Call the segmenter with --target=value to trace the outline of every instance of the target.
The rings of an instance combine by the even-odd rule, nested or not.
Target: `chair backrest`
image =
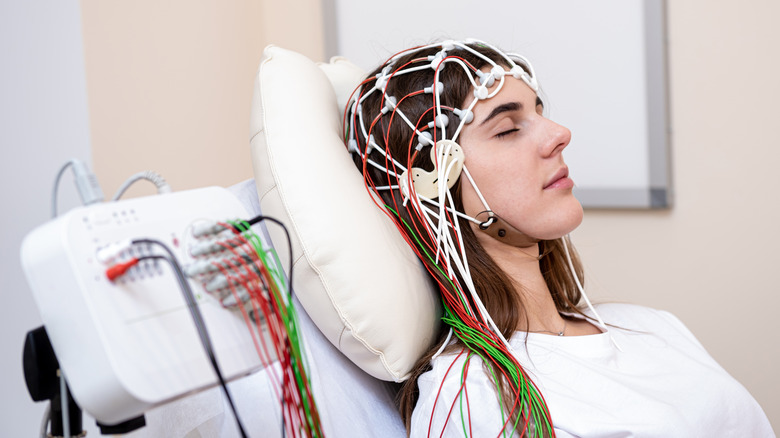
[[[286,224],[292,235],[293,289],[307,313],[329,341],[359,367],[374,377],[398,382],[406,379],[414,363],[431,345],[439,328],[440,302],[424,268],[390,221],[372,200],[343,142],[342,123],[344,104],[366,73],[343,58],[334,58],[330,63],[318,65],[300,54],[269,45],[265,50],[257,75],[253,100],[250,138],[255,178],[262,211]],[[289,261],[286,239],[280,228],[268,225],[269,234],[286,269]]]

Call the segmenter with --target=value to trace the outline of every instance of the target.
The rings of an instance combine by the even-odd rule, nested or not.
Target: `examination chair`
[[[262,230],[274,245],[286,269],[292,256],[294,300],[300,316],[300,328],[311,371],[312,387],[327,437],[405,437],[405,430],[394,400],[399,383],[406,379],[415,361],[428,349],[438,330],[440,310],[437,295],[421,264],[387,217],[374,204],[343,143],[342,120],[347,99],[366,73],[343,58],[333,58],[330,63],[316,64],[299,54],[269,45],[264,52],[255,84],[250,137],[255,179],[229,187],[252,216],[261,213],[283,221],[292,234],[292,255],[288,252],[286,240],[280,228],[270,225]],[[238,437],[233,417],[219,387],[146,413],[148,427],[131,433],[130,437],[184,436],[189,437]],[[250,436],[282,437],[280,403],[274,398],[267,369],[229,384],[242,420]]]

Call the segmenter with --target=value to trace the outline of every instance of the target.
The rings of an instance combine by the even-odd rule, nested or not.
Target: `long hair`
[[[443,260],[435,256],[437,243],[431,234],[424,232],[429,226],[413,208],[398,185],[400,171],[392,159],[429,171],[435,167],[428,153],[418,153],[419,131],[429,132],[431,138],[453,138],[463,112],[458,110],[474,92],[473,83],[468,70],[454,65],[439,69],[437,83],[433,84],[436,68],[424,68],[394,77],[395,72],[426,59],[435,63],[442,50],[439,46],[427,46],[395,57],[372,72],[358,89],[346,115],[345,129],[352,129],[346,136],[356,164],[361,171],[368,187],[385,187],[375,191],[382,201],[377,204],[386,210],[439,287],[445,308],[444,323],[436,342],[424,356],[419,359],[399,394],[399,409],[409,432],[412,413],[418,398],[417,379],[430,368],[431,360],[461,316],[458,308],[460,299],[465,307],[476,305],[457,291],[468,281],[472,282],[479,298],[503,337],[508,339],[525,318],[525,308],[515,285],[480,244],[468,220],[454,215],[452,220],[459,223],[460,233],[452,238],[462,239],[471,279],[465,279],[460,272],[450,276],[442,266]],[[576,307],[581,297],[573,275],[583,280],[583,273],[579,259],[574,251],[570,251],[574,272],[569,269],[564,246],[560,240],[539,241],[540,267],[558,311],[582,313]],[[506,366],[504,361],[487,360],[483,363],[499,378],[497,385],[506,411],[525,428],[529,409],[517,406],[516,395],[519,389],[517,370]],[[470,50],[460,47],[447,47],[446,56],[459,58],[475,72],[488,66],[485,56],[509,68],[503,54],[486,45],[469,43]],[[436,123],[432,102],[438,91],[441,111],[451,122],[445,125]],[[455,211],[463,211],[459,179],[450,189]],[[447,350],[462,349],[479,350],[480,347],[457,337]],[[361,117],[370,127],[368,132],[361,132],[355,124]],[[531,431],[540,436],[553,433],[540,430]],[[409,123],[421,128],[417,132],[409,127]],[[383,92],[368,93],[373,89],[382,89]]]

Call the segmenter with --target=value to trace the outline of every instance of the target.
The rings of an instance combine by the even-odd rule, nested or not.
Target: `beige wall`
[[[322,27],[319,0],[284,2],[261,0],[241,0],[225,2],[214,0],[193,2],[184,0],[153,1],[81,0],[94,168],[109,197],[129,175],[142,170],[155,170],[164,176],[175,190],[214,185],[229,185],[251,177],[252,173],[248,150],[249,114],[254,77],[264,46],[270,43],[297,50],[317,60],[323,59]],[[154,193],[153,185],[138,182],[127,196]]]
[[[780,160],[780,144],[776,131],[780,117],[780,86],[776,76],[780,63],[777,53],[780,30],[773,21],[780,15],[780,3],[772,1],[733,2],[724,0],[701,0],[693,1],[668,1],[669,68],[675,207],[665,212],[588,211],[574,238],[588,269],[590,287],[598,299],[634,302],[670,310],[680,317],[724,368],[744,384],[763,407],[776,431],[780,431],[780,346],[776,311],[780,304],[779,266],[780,228],[780,200],[777,177]]]
[[[780,31],[772,22],[780,13],[780,4],[772,0],[745,2],[691,0],[668,2],[669,65],[675,207],[669,211],[590,211],[574,238],[586,263],[592,295],[598,300],[628,301],[670,310],[683,319],[718,361],[745,385],[760,402],[776,429],[780,429],[780,357],[775,310],[780,304],[776,248],[780,247],[780,210],[776,178],[780,149],[774,130],[780,118],[780,88],[774,76],[780,67],[776,54]],[[270,42],[302,52],[319,61],[324,55],[320,3],[314,0],[302,2],[247,1],[225,2],[130,2],[82,0],[94,167],[107,192],[114,190],[125,177],[138,170],[153,169],[164,174],[176,190],[212,184],[227,185],[251,176],[247,137],[252,80],[263,46]]]

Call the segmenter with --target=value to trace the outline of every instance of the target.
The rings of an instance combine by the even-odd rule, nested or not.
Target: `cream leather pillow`
[[[366,73],[343,58],[335,58],[328,64],[317,65],[302,55],[270,45],[265,50],[257,75],[253,99],[250,138],[255,177],[262,211],[286,224],[293,240],[293,288],[302,305],[325,336],[354,363],[371,375],[384,380],[401,381],[406,379],[414,363],[430,346],[438,329],[440,308],[438,296],[421,264],[388,218],[372,203],[361,177],[343,143],[341,126],[344,106],[350,94]],[[286,239],[279,227],[268,223],[269,234],[286,270],[289,262]]]

